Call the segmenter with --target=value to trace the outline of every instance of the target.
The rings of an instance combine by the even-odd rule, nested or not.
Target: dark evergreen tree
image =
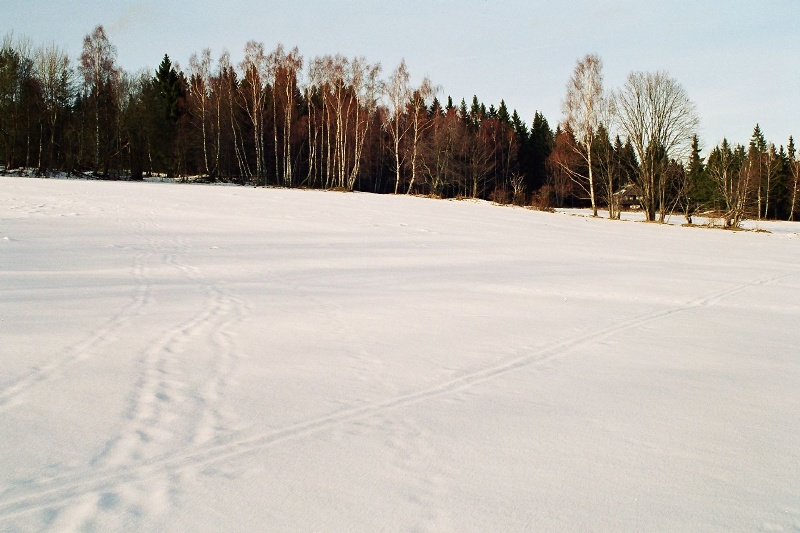
[[[467,123],[471,132],[475,133],[479,127],[481,122],[485,116],[485,107],[479,101],[476,95],[474,95],[472,101],[469,113],[469,119]]]
[[[429,109],[429,117],[432,118],[442,115],[444,111],[441,106],[441,104],[437,97],[434,96],[431,105]]]
[[[179,132],[178,128],[179,122],[183,115],[183,106],[186,90],[186,82],[173,66],[166,53],[153,79],[152,91],[155,98],[155,114],[154,118],[156,126],[153,133],[157,142],[149,147],[156,153],[159,171],[164,172],[171,177],[177,173],[180,162],[179,155],[178,136]]]
[[[20,73],[20,56],[11,46],[4,46],[0,51],[0,160],[7,169],[16,168],[17,164],[15,152],[19,119]]]
[[[705,169],[704,160],[701,156],[698,137],[694,135],[692,140],[691,153],[688,162],[685,175],[685,184],[683,194],[683,201],[684,213],[689,223],[691,223],[691,217],[699,211],[710,209],[719,209],[719,201],[714,184]]]
[[[511,126],[511,118],[509,115],[507,107],[505,101],[501,100],[499,107],[497,111],[496,115],[499,121],[506,125]]]
[[[534,116],[530,131],[528,146],[525,153],[520,156],[521,164],[527,177],[527,190],[531,192],[538,189],[547,182],[547,173],[546,162],[555,144],[555,136],[543,114],[537,111]]]
[[[464,98],[462,98],[459,108],[458,114],[462,121],[466,126],[469,126],[471,121],[469,112]]]
[[[776,150],[775,146],[771,145],[770,151],[769,164],[771,165],[770,172],[772,176],[772,188],[774,201],[770,204],[771,206],[770,215],[776,220],[788,219],[790,208],[790,189],[791,185],[789,160],[786,151],[782,145]]]

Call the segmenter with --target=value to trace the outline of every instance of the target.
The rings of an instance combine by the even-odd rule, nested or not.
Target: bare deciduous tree
[[[524,175],[516,173],[511,176],[510,181],[513,193],[512,203],[516,205],[521,205],[524,198],[524,191],[525,179]]]
[[[735,150],[731,148],[726,138],[723,142],[710,153],[708,160],[707,170],[724,201],[726,210],[723,217],[725,227],[738,227],[746,213],[750,202],[750,197],[755,184],[753,179],[755,175],[752,162],[746,163],[744,150],[743,146],[737,146]]]
[[[266,169],[264,151],[264,111],[266,104],[266,92],[268,76],[268,65],[263,43],[249,40],[245,48],[245,56],[240,66],[243,74],[244,94],[244,107],[252,123],[256,164],[256,177],[260,184],[266,184]]]
[[[295,95],[298,84],[298,76],[302,69],[303,59],[296,47],[287,53],[281,44],[268,57],[272,102],[275,173],[277,181],[286,186],[294,185],[292,155],[292,134],[295,103]]]
[[[347,188],[352,191],[359,173],[364,145],[372,118],[377,108],[379,95],[382,86],[379,77],[381,69],[381,64],[370,64],[362,57],[352,59],[350,73],[350,83],[355,101],[354,133],[353,150],[353,161],[347,182]]]
[[[450,107],[444,112],[438,111],[431,119],[431,131],[429,141],[421,146],[421,166],[426,183],[433,195],[441,196],[446,186],[451,185],[456,182],[456,175],[459,171],[457,163],[461,160],[458,147],[462,145],[465,129],[462,122],[457,113],[455,108]]]
[[[325,188],[336,187],[352,190],[360,174],[364,148],[368,132],[375,116],[381,85],[379,78],[380,64],[370,64],[362,57],[351,59],[338,55],[314,58],[310,64],[307,84],[305,91],[308,108],[308,181],[313,182],[318,178]]]
[[[108,101],[113,90],[113,86],[118,80],[120,72],[116,65],[116,59],[117,51],[115,46],[111,44],[102,25],[98,25],[89,35],[84,38],[83,48],[80,60],[80,70],[83,76],[86,96],[94,100],[95,122],[95,171],[99,170],[100,166],[101,138],[101,99],[105,107],[113,103]]]
[[[196,54],[192,54],[189,61],[189,94],[196,109],[194,110],[201,128],[204,171],[208,177],[211,173],[209,165],[207,134],[207,118],[209,103],[211,54],[210,49],[207,48],[202,51],[200,59]]]
[[[662,223],[665,217],[667,206],[664,200],[668,184],[662,178],[666,175],[661,167],[664,160],[683,160],[690,150],[691,140],[698,124],[695,107],[679,83],[664,72],[648,73],[636,72],[629,74],[624,88],[614,94],[614,99],[619,127],[633,146],[641,166],[637,179],[642,193],[642,205],[648,221],[654,221],[658,210]]]
[[[237,117],[237,111],[242,108],[240,96],[240,83],[231,61],[229,52],[224,49],[218,61],[218,70],[213,82],[217,95],[217,121],[218,125],[217,150],[216,157],[218,161],[222,143],[222,130],[221,125],[222,113],[225,113],[230,124],[230,134],[237,166],[237,170],[240,180],[245,181],[252,177],[252,171],[248,162],[241,125]]]
[[[600,120],[599,120],[604,103],[602,71],[602,62],[599,56],[591,54],[579,60],[567,85],[567,92],[563,107],[566,127],[571,131],[577,142],[572,144],[573,148],[584,161],[587,174],[589,195],[593,212],[593,216],[597,216],[597,211],[592,153],[594,139]],[[580,176],[572,168],[570,174],[576,177]]]
[[[54,161],[53,152],[55,145],[56,128],[60,111],[65,108],[71,96],[73,89],[72,71],[70,67],[70,61],[67,53],[54,44],[37,49],[34,61],[34,69],[42,91],[43,102],[48,119],[48,124],[50,136],[49,143],[49,162],[52,166]],[[40,135],[39,152],[39,162],[38,167],[42,170],[43,140]]]
[[[401,145],[411,126],[406,116],[406,106],[411,94],[409,83],[409,75],[404,58],[398,67],[393,72],[386,86],[386,95],[388,99],[389,111],[385,125],[392,141],[395,164],[395,194],[398,193],[402,177],[401,170],[404,160]]]
[[[407,194],[411,194],[417,175],[419,147],[422,135],[432,124],[428,117],[427,109],[428,103],[435,93],[435,89],[432,84],[429,78],[425,77],[420,87],[414,90],[411,96],[408,106],[408,112],[410,116],[410,122],[411,144],[410,148],[411,156],[411,176],[407,192]]]
[[[787,148],[787,152],[791,183],[791,193],[790,212],[788,220],[793,222],[797,206],[797,201],[800,184],[800,162],[796,158],[796,151],[793,138],[790,136]]]

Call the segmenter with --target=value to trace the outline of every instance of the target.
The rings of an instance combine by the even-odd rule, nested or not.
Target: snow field
[[[707,531],[800,529],[800,242],[796,224],[775,224],[773,234],[738,233],[591,219],[465,202],[311,191],[169,184],[0,178],[0,529],[14,531],[116,530],[421,531]]]

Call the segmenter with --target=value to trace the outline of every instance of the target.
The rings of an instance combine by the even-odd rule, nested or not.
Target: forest
[[[289,50],[280,45],[270,52],[261,42],[248,41],[242,62],[234,65],[227,51],[214,60],[208,48],[192,56],[184,70],[165,54],[157,70],[128,73],[117,65],[117,51],[102,26],[97,26],[83,41],[82,54],[74,60],[56,44],[36,46],[28,39],[5,36],[0,47],[0,165],[5,174],[24,167],[43,177],[55,172],[105,179],[143,180],[148,175],[195,181],[425,195],[444,198],[473,198],[546,209],[568,206],[606,210],[613,219],[624,209],[641,209],[649,221],[663,221],[671,214],[710,216],[726,227],[736,227],[745,218],[796,220],[800,170],[793,138],[778,146],[766,139],[757,123],[747,144],[724,142],[702,153],[695,107],[679,83],[664,72],[632,72],[623,87],[610,91],[603,87],[602,60],[594,54],[579,60],[566,85],[562,116],[554,128],[538,111],[529,125],[503,101],[488,106],[476,96],[455,101],[427,78],[415,86],[404,61],[388,74],[364,58],[333,55],[305,59],[296,48]]]

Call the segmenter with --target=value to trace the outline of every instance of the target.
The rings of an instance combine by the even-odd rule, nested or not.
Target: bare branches
[[[643,193],[643,205],[648,220],[655,220],[656,210],[660,212],[662,220],[668,207],[662,200],[668,184],[663,179],[663,161],[684,159],[689,153],[692,137],[699,125],[694,105],[678,82],[671,78],[664,72],[649,73],[635,72],[629,75],[624,88],[614,94],[614,104],[617,110],[618,124],[634,148],[641,165],[638,181]]]
[[[245,89],[244,108],[252,123],[256,162],[256,178],[262,184],[266,183],[264,148],[264,112],[266,104],[266,88],[269,74],[268,69],[268,60],[262,43],[250,40],[245,46],[245,56],[240,66],[244,75],[243,82]]]
[[[94,101],[96,142],[95,147],[95,172],[99,171],[101,162],[101,108],[104,107],[104,115],[112,112],[113,104],[111,96],[119,79],[120,71],[116,66],[116,48],[109,40],[102,25],[95,27],[93,32],[85,37],[81,56],[79,69],[83,76],[86,96]],[[107,126],[111,121],[107,117],[102,122]]]
[[[395,161],[395,194],[398,193],[401,181],[401,168],[404,162],[404,158],[400,146],[411,125],[406,119],[405,108],[411,93],[409,85],[409,75],[404,58],[390,77],[385,87],[385,92],[389,106],[389,112],[385,126],[391,137]]]
[[[189,66],[189,94],[196,107],[196,114],[199,114],[200,127],[202,135],[203,161],[205,173],[208,177],[211,173],[209,163],[207,133],[207,120],[208,102],[210,94],[209,81],[210,83],[210,76],[211,54],[210,49],[206,48],[201,52],[201,59],[195,53],[190,57]]]
[[[590,54],[578,62],[568,83],[566,96],[563,106],[566,128],[572,132],[577,142],[572,143],[572,147],[586,163],[588,186],[588,191],[594,216],[597,216],[597,210],[592,155],[595,134],[600,123],[600,118],[604,104],[602,69],[602,62],[598,55]],[[570,168],[570,174],[578,178],[582,177]]]

